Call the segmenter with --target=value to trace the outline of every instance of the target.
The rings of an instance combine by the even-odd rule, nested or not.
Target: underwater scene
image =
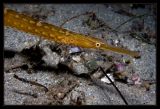
[[[104,4],[4,4],[4,87],[4,105],[156,105],[156,60],[157,10],[157,4],[143,4],[130,3],[124,4],[120,3],[116,4],[111,3],[109,4]]]

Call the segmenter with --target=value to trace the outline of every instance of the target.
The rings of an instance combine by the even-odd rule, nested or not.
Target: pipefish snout
[[[100,48],[103,50],[108,50],[118,53],[129,55],[135,58],[140,58],[140,52],[136,51],[132,51],[122,48],[116,47],[106,44],[102,44]]]
[[[20,13],[10,9],[4,8],[4,25],[7,26],[18,29],[19,30],[35,35],[40,36],[42,37],[56,42],[65,44],[70,45],[77,46],[85,48],[92,48],[96,49],[107,50],[112,51],[118,53],[129,55],[136,58],[139,57],[140,57],[140,53],[135,51],[132,51],[121,48],[115,47],[107,44],[100,40],[100,39],[73,32],[66,29],[61,28],[57,26],[43,22],[40,21],[31,17]]]

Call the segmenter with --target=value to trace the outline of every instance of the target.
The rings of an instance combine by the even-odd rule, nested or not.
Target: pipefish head
[[[106,44],[106,43],[99,42],[95,42],[95,47],[102,50],[105,50],[114,52],[127,55],[131,56],[135,58],[140,58],[140,52],[136,51],[126,50],[128,49],[121,48]]]

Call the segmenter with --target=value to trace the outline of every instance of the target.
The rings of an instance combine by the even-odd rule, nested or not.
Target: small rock
[[[115,44],[116,44],[120,41],[117,40],[115,40]]]
[[[103,75],[103,73],[101,72],[97,72],[93,74],[92,73],[91,77],[97,79],[102,77]]]
[[[120,41],[116,39],[114,42],[114,45],[117,46],[119,45]]]
[[[59,92],[57,95],[58,99],[59,97],[60,99],[64,97],[64,94]]]
[[[97,62],[95,60],[91,60],[86,63],[85,64],[90,71],[92,71],[98,68]]]
[[[77,75],[84,74],[90,73],[89,72],[87,68],[88,67],[86,67],[81,63],[74,63],[72,64],[73,70]]]
[[[85,92],[81,91],[77,90],[79,91],[73,91],[75,92],[71,93],[70,100],[70,105],[85,105],[85,100],[86,102],[85,97]]]
[[[125,79],[128,77],[128,73],[124,71],[125,72],[115,72],[114,75],[117,79],[127,80]]]
[[[49,48],[50,47],[46,47],[45,46],[44,51],[46,54],[47,55],[43,56],[42,60],[44,60],[46,64],[50,66],[57,67],[57,65],[58,65],[60,61],[60,57],[56,52],[52,52]]]
[[[79,56],[72,56],[72,60],[74,60],[76,62],[80,62],[81,61],[81,57]]]
[[[62,56],[60,59],[60,62],[64,62],[65,60],[64,56],[63,58]]]
[[[89,61],[92,60],[94,56],[93,57],[92,53],[88,54],[90,53],[83,52],[82,55],[85,61]]]

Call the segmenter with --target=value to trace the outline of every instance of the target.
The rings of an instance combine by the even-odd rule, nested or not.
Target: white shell
[[[105,75],[102,79],[101,77],[101,81],[109,84],[111,83],[107,78]],[[109,78],[110,78],[113,83],[114,81],[114,79],[112,75],[111,74],[107,74]]]

